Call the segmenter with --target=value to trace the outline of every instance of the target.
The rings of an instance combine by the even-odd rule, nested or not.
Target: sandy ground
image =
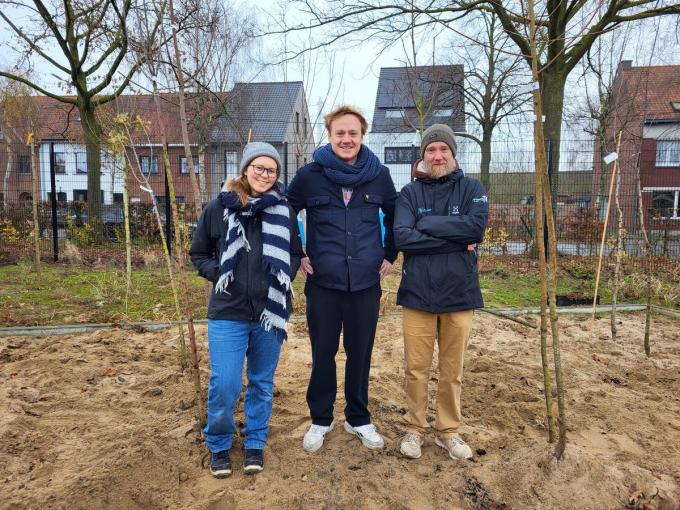
[[[643,316],[621,315],[619,344],[608,340],[609,319],[598,320],[594,340],[590,337],[586,318],[562,317],[562,353],[567,392],[569,442],[563,461],[555,461],[548,446],[537,331],[485,314],[478,314],[466,362],[463,399],[465,422],[462,433],[477,452],[474,461],[452,461],[428,437],[421,460],[401,459],[396,448],[404,410],[401,319],[381,319],[373,359],[370,392],[373,419],[388,441],[386,450],[372,453],[339,427],[330,434],[323,450],[313,455],[301,451],[301,439],[308,425],[305,391],[310,368],[310,352],[304,324],[295,324],[281,357],[265,472],[250,478],[241,473],[241,438],[232,451],[236,472],[226,480],[214,480],[202,463],[206,450],[191,430],[195,411],[191,377],[178,371],[176,332],[99,331],[93,334],[35,338],[0,338],[0,508],[117,508],[253,509],[383,508],[387,509],[520,508],[608,509],[613,508],[678,508],[680,488],[680,326],[670,318],[654,317],[651,360],[642,354]],[[341,425],[344,400],[339,394],[335,415]],[[202,354],[206,361],[205,328],[198,328]],[[205,362],[202,374],[204,386],[208,378]],[[432,397],[437,375],[432,374]],[[244,420],[241,407],[236,421]]]

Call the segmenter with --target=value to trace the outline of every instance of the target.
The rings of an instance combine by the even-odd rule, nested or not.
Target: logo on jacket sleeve
[[[460,214],[458,205],[452,205],[449,209],[449,216],[455,215],[459,215]]]
[[[488,201],[488,199],[486,195],[484,195],[482,196],[477,198],[473,198],[472,201],[475,203],[487,203]]]

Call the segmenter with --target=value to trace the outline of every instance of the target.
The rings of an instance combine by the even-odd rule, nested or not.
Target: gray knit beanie
[[[452,150],[454,157],[457,152],[457,145],[454,132],[448,125],[442,124],[434,124],[426,129],[423,134],[421,140],[421,146],[420,148],[421,158],[423,158],[427,145],[433,142],[444,142]]]
[[[276,162],[278,171],[280,173],[282,166],[281,158],[277,150],[270,144],[263,142],[251,142],[244,148],[239,169],[241,174],[243,174],[245,170],[253,160],[261,156],[266,156],[271,158]]]

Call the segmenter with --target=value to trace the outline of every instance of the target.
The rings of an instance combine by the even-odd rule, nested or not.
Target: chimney
[[[630,70],[632,67],[632,61],[630,60],[622,60],[624,61],[620,61],[617,71],[623,71]]]

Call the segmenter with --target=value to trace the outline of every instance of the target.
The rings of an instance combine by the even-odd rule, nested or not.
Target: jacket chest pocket
[[[362,197],[363,199],[361,216],[363,221],[374,223],[378,223],[379,217],[379,210],[383,203],[383,196],[373,193],[364,193]]]
[[[306,207],[307,221],[316,224],[323,224],[334,223],[334,217],[332,209],[328,207],[330,203],[330,196],[324,195],[309,197],[306,202]]]

